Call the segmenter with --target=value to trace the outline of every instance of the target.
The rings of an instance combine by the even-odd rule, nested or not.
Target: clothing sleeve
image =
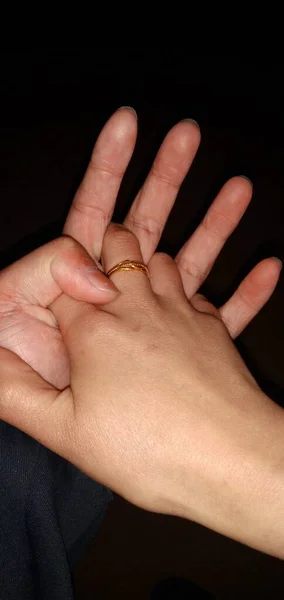
[[[105,514],[112,497],[111,492],[86,476],[69,463],[53,453],[19,430],[0,421],[0,600],[73,600],[72,579],[72,570],[76,562],[83,554],[89,542],[95,534]]]

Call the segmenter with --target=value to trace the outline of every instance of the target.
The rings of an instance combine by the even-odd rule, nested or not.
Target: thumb
[[[62,393],[47,382],[15,354],[9,350],[0,347],[0,419],[21,430],[60,455],[64,456],[72,426],[73,405],[71,389],[67,387]]]
[[[30,304],[38,304],[43,307],[47,307],[63,292],[78,300],[93,303],[107,303],[115,298],[118,293],[116,286],[100,271],[101,267],[93,260],[82,246],[70,237],[63,236],[39,248],[2,271],[0,277],[0,289],[12,298],[22,298]]]

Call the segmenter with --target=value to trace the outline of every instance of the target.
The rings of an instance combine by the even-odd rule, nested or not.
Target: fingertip
[[[116,112],[120,111],[129,111],[135,116],[136,120],[138,120],[138,116],[136,111],[133,107],[129,106],[122,106],[116,110],[118,111]]]
[[[244,175],[240,175],[236,177],[241,177],[239,178],[243,179],[249,183],[252,188],[253,186],[253,184],[251,180],[248,176]]]
[[[119,107],[110,117],[103,129],[99,137],[103,136],[104,145],[110,141],[115,140],[118,145],[118,153],[125,152],[125,144],[131,142],[131,144],[126,152],[127,156],[131,149],[131,155],[136,138],[137,132],[137,115],[135,110],[130,107]]]
[[[228,180],[226,184],[224,185],[229,185],[235,188],[237,188],[237,191],[241,193],[243,195],[247,195],[250,199],[253,191],[253,184],[251,180],[246,176],[242,175],[237,175]]]
[[[194,147],[198,147],[201,139],[201,133],[200,128],[198,124],[195,120],[188,118],[189,119],[184,119],[175,125],[170,132],[176,137],[177,142],[181,148],[188,149]]]
[[[122,106],[115,111],[110,118],[111,120],[115,119],[115,120],[120,122],[121,123],[127,123],[129,127],[131,125],[133,126],[132,127],[136,129],[137,128],[137,124],[138,118],[136,111],[131,107],[126,106]]]
[[[282,267],[282,261],[277,257],[270,257],[265,259],[260,263],[257,276],[260,285],[275,288],[279,280]]]
[[[180,123],[187,123],[191,124],[200,131],[200,127],[198,123],[195,119],[189,118],[185,118],[180,121]]]
[[[282,270],[283,264],[282,260],[280,258],[276,257],[270,257],[273,259],[274,263],[276,263],[278,269]]]
[[[173,179],[173,173],[177,180],[176,185],[181,185],[181,180],[188,170],[194,158],[199,146],[201,137],[199,128],[197,126],[194,122],[185,120],[180,122],[173,126],[171,130],[166,134],[159,152],[158,153],[155,160],[155,167],[163,173],[168,173],[170,163],[171,167],[170,178]],[[175,172],[178,174],[176,178]]]
[[[266,291],[277,284],[280,274],[282,266],[282,262],[277,257],[271,256],[260,261],[252,270],[249,275],[249,279],[246,278],[247,283],[254,287],[253,288]]]

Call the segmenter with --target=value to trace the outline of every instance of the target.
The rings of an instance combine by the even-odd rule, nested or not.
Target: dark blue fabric
[[[91,480],[69,463],[48,450],[31,438],[18,430],[0,421],[0,600],[73,600],[71,571],[75,563],[82,554],[91,538],[95,533],[106,511],[112,496],[110,491]]]

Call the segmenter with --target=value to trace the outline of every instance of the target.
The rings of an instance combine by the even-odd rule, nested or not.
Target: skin
[[[200,132],[193,122],[180,122],[166,136],[147,179],[134,202],[125,222],[128,231],[108,227],[120,183],[134,148],[137,127],[136,118],[130,109],[121,109],[114,114],[104,128],[95,146],[88,170],[74,200],[64,228],[64,236],[40,248],[0,273],[0,418],[23,430],[91,475],[141,507],[189,518],[271,554],[282,556],[284,544],[280,523],[284,522],[282,501],[283,412],[259,390],[229,339],[240,333],[270,297],[278,281],[281,265],[275,258],[268,258],[256,266],[225,305],[218,310],[197,293],[226,240],[239,221],[251,200],[252,186],[246,179],[237,176],[225,184],[200,225],[173,261],[165,256],[153,255],[172,205],[199,145]],[[150,262],[151,285],[142,273],[116,274],[114,285],[101,274],[98,261],[102,258],[106,269],[129,256]]]
[[[15,354],[3,349],[0,353],[0,412],[3,419],[21,429],[77,466],[91,477],[106,485],[137,505],[149,510],[188,518],[260,550],[284,558],[284,411],[261,391],[236,349],[217,309],[200,294],[188,301],[176,263],[167,255],[157,254],[149,261],[150,279],[141,272],[117,272],[111,276],[121,293],[110,303],[100,306],[78,301],[62,293],[49,307],[58,322],[70,359],[70,385],[61,391],[44,380]],[[102,256],[106,270],[129,256],[134,260],[143,260],[137,238],[122,226],[110,225],[104,238]]]
[[[95,145],[87,171],[75,197],[64,227],[64,236],[36,250],[0,273],[0,346],[14,352],[49,382],[62,390],[70,383],[70,367],[68,353],[56,320],[49,307],[63,292],[78,300],[99,304],[112,301],[116,294],[116,288],[98,271],[104,234],[111,218],[120,184],[134,149],[137,132],[137,119],[133,109],[123,108],[115,112],[104,127]],[[200,141],[200,132],[196,124],[190,121],[183,121],[172,128],[165,138],[158,152],[149,175],[137,196],[124,223],[127,228],[135,234],[140,244],[143,260],[147,263],[153,255],[182,182],[196,154]],[[214,201],[200,225],[175,258],[188,300],[194,301],[194,295],[208,274],[226,240],[237,225],[250,202],[252,191],[251,183],[242,177],[235,177],[226,183]],[[268,258],[258,264],[244,280],[228,302],[218,310],[231,336],[236,337],[260,310],[270,297],[277,283],[281,268],[280,262],[273,258]]]

